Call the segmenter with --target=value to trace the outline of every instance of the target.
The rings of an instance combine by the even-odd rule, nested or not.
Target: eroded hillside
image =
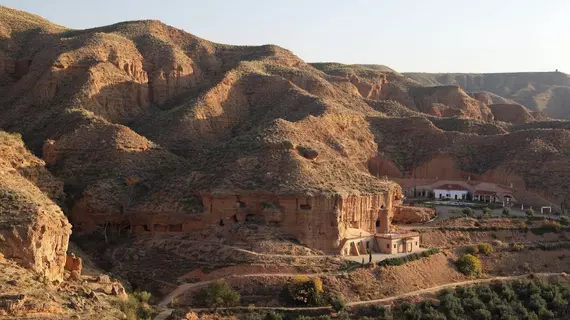
[[[27,145],[46,160],[50,169],[66,183],[72,216],[113,216],[119,221],[129,211],[167,210],[174,212],[202,212],[195,190],[224,190],[228,192],[268,191],[278,193],[372,193],[386,188],[386,184],[369,174],[368,162],[380,155],[387,157],[408,172],[447,151],[434,144],[422,145],[427,150],[418,158],[416,145],[432,132],[442,132],[433,126],[409,128],[408,116],[428,119],[445,131],[477,135],[499,135],[492,138],[505,148],[500,154],[519,153],[513,145],[502,141],[519,141],[517,135],[505,134],[510,126],[496,120],[519,124],[535,121],[534,117],[523,108],[520,116],[503,115],[500,107],[472,98],[459,87],[427,87],[388,68],[367,65],[307,64],[289,51],[276,46],[244,47],[216,44],[155,21],[135,21],[87,30],[70,30],[4,7],[0,13],[8,18],[2,20],[4,51],[0,88],[0,125],[3,129],[21,133]],[[533,185],[533,160],[520,160],[520,175],[525,185],[555,196],[550,200],[558,202],[562,193],[554,184]],[[474,173],[485,172],[512,160],[508,157],[494,157],[492,166],[473,157],[462,158],[462,169]],[[400,130],[419,131],[418,139],[402,140],[399,135],[390,136],[376,129],[375,120],[379,118],[385,128],[400,126]],[[449,134],[445,144],[458,146],[468,139],[479,150],[486,150],[486,138],[464,139],[463,135]],[[564,141],[549,140],[548,145],[564,154]],[[23,46],[22,37],[31,27],[36,30]],[[544,167],[542,174],[555,177],[558,171]],[[542,159],[550,149],[538,148],[537,158]],[[563,131],[550,134],[541,132],[537,135],[564,135]],[[466,92],[485,88],[465,87]],[[166,205],[157,203],[157,199],[167,199]],[[395,150],[396,156],[382,150]],[[401,161],[410,156],[418,159]]]
[[[553,118],[562,119],[570,119],[570,109],[565,101],[567,101],[570,93],[570,76],[561,72],[523,72],[517,73],[475,74],[454,74],[406,73],[405,75],[426,86],[457,85],[469,92],[474,92],[473,96],[479,99],[488,99],[494,103],[516,103],[521,104],[533,111],[540,111]]]

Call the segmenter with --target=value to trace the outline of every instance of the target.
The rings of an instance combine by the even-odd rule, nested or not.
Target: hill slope
[[[523,140],[528,147],[538,138],[540,147],[529,156],[518,159],[517,179],[523,181],[522,188],[539,188],[554,203],[562,202],[564,185],[537,183],[534,159],[553,155],[561,165],[568,162],[565,129],[538,130],[508,133],[508,125],[496,122],[486,102],[472,98],[466,92],[487,89],[476,87],[439,86],[444,80],[428,76],[431,88],[422,87],[423,79],[413,80],[382,66],[327,64],[307,64],[288,50],[275,46],[235,46],[212,43],[157,21],[132,21],[86,30],[69,30],[11,9],[1,8],[2,28],[8,31],[0,44],[4,66],[0,71],[0,128],[21,133],[28,147],[46,160],[49,169],[65,182],[72,220],[78,216],[119,222],[129,216],[129,212],[163,212],[200,215],[205,209],[196,191],[217,192],[231,194],[265,192],[276,194],[332,195],[337,194],[372,194],[394,188],[395,184],[370,175],[370,161],[385,156],[404,172],[410,172],[442,153],[460,156],[462,151],[449,146],[469,141],[475,151],[486,153],[494,148],[480,134],[502,146],[501,155],[518,154],[514,141]],[[512,160],[509,156],[497,157],[488,163],[473,156],[461,161],[465,172],[481,173],[506,165]],[[385,128],[417,132],[418,137],[408,140]],[[544,180],[560,175],[557,166],[542,169]],[[417,148],[430,134],[441,135],[442,141]],[[21,39],[33,29],[38,31],[22,46],[12,40]],[[411,118],[425,119],[417,128]],[[386,127],[379,131],[377,122]],[[534,120],[528,116],[521,123]]]
[[[417,81],[423,85],[431,86],[450,85],[458,85],[465,90],[469,92],[474,92],[487,91],[495,94],[499,96],[523,105],[533,111],[541,111],[552,118],[561,119],[570,119],[570,107],[567,102],[570,95],[570,76],[560,72],[522,72],[520,73],[467,74],[456,73],[442,74],[418,73],[405,73],[405,75]],[[512,103],[507,101],[500,101],[500,99],[494,99],[493,103]]]

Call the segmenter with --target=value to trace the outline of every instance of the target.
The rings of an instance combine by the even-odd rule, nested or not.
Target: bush
[[[479,252],[483,253],[484,254],[488,255],[493,252],[493,246],[487,243],[480,243],[478,246]]]
[[[403,257],[392,258],[383,260],[377,263],[378,266],[397,266],[402,265],[408,262],[418,260],[422,258],[428,257],[434,254],[441,252],[437,249],[432,248],[427,250],[420,253],[416,253]]]
[[[117,306],[126,316],[127,320],[148,320],[152,319],[155,312],[152,308],[146,305],[142,304],[138,297],[131,293],[125,301],[121,300],[116,301]]]
[[[288,302],[295,305],[306,306],[317,306],[321,305],[323,300],[322,298],[323,288],[321,279],[317,277],[311,279],[305,276],[297,276],[294,281],[288,284],[285,288],[285,297]]]
[[[462,209],[462,213],[463,215],[471,217],[474,216],[474,212],[473,211],[470,207],[466,207]]]
[[[478,246],[474,245],[472,245],[467,247],[466,248],[466,253],[474,255],[478,253],[479,253],[479,249]]]
[[[339,312],[345,310],[346,308],[346,304],[344,300],[342,298],[338,297],[333,297],[330,303],[332,307],[335,312]]]
[[[137,299],[143,303],[148,303],[152,295],[149,292],[145,291],[135,291],[133,294]]]
[[[525,213],[527,216],[528,217],[534,217],[535,215],[535,213],[533,209],[531,207],[529,210],[528,208],[525,212]]]
[[[349,313],[345,311],[342,311],[337,314],[337,319],[340,320],[350,320],[351,318],[351,317]]]
[[[484,207],[483,210],[483,215],[484,219],[485,217],[489,218],[492,214],[492,210],[488,207]]]
[[[283,315],[280,313],[274,311],[270,311],[265,315],[264,320],[283,320]]]
[[[478,275],[482,273],[482,266],[481,262],[479,258],[473,255],[469,254],[464,254],[457,262],[457,266],[458,270],[466,275],[470,276],[474,276]]]
[[[511,212],[511,211],[508,207],[504,207],[502,210],[502,215],[507,217],[510,216]]]
[[[570,218],[567,216],[560,216],[560,223],[563,225],[568,226],[570,223]]]
[[[224,308],[235,306],[239,304],[240,298],[240,294],[232,289],[230,285],[226,281],[222,280],[217,280],[211,284],[207,287],[199,291],[196,296],[196,300],[201,304],[211,309],[216,309],[222,307],[226,307]]]

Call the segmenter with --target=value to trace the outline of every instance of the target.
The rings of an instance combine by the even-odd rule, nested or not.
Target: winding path
[[[502,281],[522,279],[526,278],[530,276],[544,277],[564,275],[564,273],[532,273],[515,276],[502,276],[471,280],[446,284],[423,289],[380,299],[348,302],[345,306],[355,306],[371,304],[379,304],[386,303],[410,297],[437,292],[444,289],[483,283],[487,283],[495,281]],[[158,306],[164,308],[176,297],[190,289],[206,285],[219,279],[199,282],[183,284],[161,301]],[[331,306],[324,306],[320,307],[253,307],[257,310],[287,310],[292,311],[296,310],[300,311],[305,310],[330,310]],[[235,277],[279,276],[285,277],[300,276],[312,276],[335,275],[334,273],[317,273],[315,274],[260,274],[238,275],[222,278],[221,279],[225,279]],[[165,309],[154,318],[154,320],[165,320],[173,311],[173,309]],[[245,307],[237,307],[227,308],[230,310],[248,310],[252,307]],[[194,311],[206,311],[209,309],[203,309],[195,308]],[[337,273],[338,276],[345,273]]]

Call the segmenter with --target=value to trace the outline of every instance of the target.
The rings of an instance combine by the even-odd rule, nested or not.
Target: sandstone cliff
[[[43,167],[43,162],[30,154],[25,148],[17,136],[0,132],[0,226],[0,251],[5,257],[15,260],[21,265],[41,274],[50,280],[62,280],[69,237],[71,233],[71,227],[60,208],[46,195],[51,195],[55,201],[63,194],[63,185],[50,176]]]

